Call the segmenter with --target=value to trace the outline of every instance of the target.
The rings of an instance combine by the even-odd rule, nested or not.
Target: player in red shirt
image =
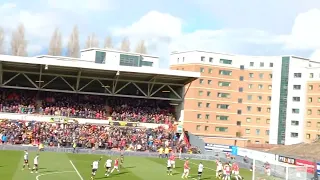
[[[184,171],[181,177],[182,178],[183,178],[187,179],[189,174],[190,167],[189,166],[189,162],[187,159],[184,164]]]
[[[231,180],[231,175],[230,177],[231,173],[231,168],[229,164],[227,163],[226,163],[223,168],[224,174],[224,180]]]
[[[267,162],[264,164],[265,172],[269,177],[271,174],[271,169],[269,168],[271,168],[269,163]]]
[[[175,160],[176,158],[173,152],[170,157],[170,161],[171,161],[172,168],[175,168]]]
[[[237,180],[238,180],[241,179],[239,180],[243,179],[240,175],[239,170],[240,170],[239,166],[235,161],[232,165],[232,171],[236,179]]]
[[[118,158],[114,161],[114,165],[113,170],[112,168],[110,175],[114,170],[118,170],[116,171],[120,172],[119,169],[119,159]]]

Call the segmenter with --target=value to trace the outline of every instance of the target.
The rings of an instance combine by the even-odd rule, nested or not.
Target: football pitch
[[[36,174],[32,174],[29,169],[22,170],[24,151],[0,151],[0,179],[3,180],[90,180],[91,174],[91,166],[92,162],[99,159],[102,155],[80,154],[61,153],[45,152],[40,152],[39,161],[39,172]],[[168,176],[166,172],[166,159],[125,156],[123,168],[120,169],[120,172],[115,171],[108,177],[105,176],[104,164],[108,157],[106,156],[102,156],[102,160],[99,166],[95,179],[106,180],[108,179],[123,180],[176,180],[181,179],[182,169],[184,161],[180,160],[176,160],[176,167],[173,171],[173,176]],[[202,178],[204,180],[215,180],[215,163],[212,161],[201,161],[205,167]],[[190,160],[190,175],[189,179],[197,180],[197,167],[200,160]],[[241,169],[240,174],[246,179],[251,179],[251,172],[246,169]],[[33,159],[37,152],[29,152],[29,162],[31,169],[33,165]],[[111,157],[113,160],[118,157]]]

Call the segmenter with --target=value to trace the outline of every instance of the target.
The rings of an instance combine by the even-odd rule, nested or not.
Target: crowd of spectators
[[[68,147],[72,147],[75,142],[79,148],[110,149],[117,149],[135,151],[155,151],[160,147],[169,147],[173,149],[182,143],[181,142],[175,132],[160,126],[154,129],[126,127],[105,126],[74,123],[60,123],[38,122],[30,122],[10,120],[4,120],[0,122],[0,138],[2,143],[34,145],[41,143],[47,146]]]
[[[16,90],[0,89],[0,111],[3,112],[18,113],[47,115],[56,116],[65,116],[73,118],[107,119],[113,118],[111,120],[118,121],[141,122],[148,123],[171,124],[176,121],[173,107],[167,101],[140,99],[124,98],[74,94],[29,91],[25,90]]]

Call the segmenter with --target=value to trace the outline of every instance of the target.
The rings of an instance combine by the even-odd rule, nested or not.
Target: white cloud
[[[65,10],[75,12],[90,11],[94,11],[107,10],[111,8],[111,1],[109,0],[77,0],[76,2],[72,0],[48,0],[48,6],[51,8],[53,8]]]
[[[2,11],[9,10],[15,8],[16,8],[16,4],[12,3],[6,3],[4,4],[0,4],[0,10]]]
[[[320,20],[319,22],[320,16],[320,10],[318,9],[312,9],[304,13],[299,14],[296,18],[290,35],[284,36],[286,39],[286,46],[284,47],[291,49],[313,49],[320,48]]]

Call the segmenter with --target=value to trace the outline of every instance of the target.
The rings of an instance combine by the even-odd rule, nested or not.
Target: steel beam
[[[81,72],[82,74],[81,68],[78,72],[76,86],[76,88],[75,88],[77,92],[79,89],[79,85],[81,78]]]
[[[104,85],[100,80],[96,80],[100,83],[101,87],[102,87],[106,90],[104,91],[108,91],[111,95],[113,93],[105,86],[107,85]]]
[[[22,73],[18,73],[3,83],[2,85],[6,85],[7,84],[13,80],[21,74]]]
[[[76,91],[74,87],[66,80],[65,79],[64,77],[60,77],[73,91]]]
[[[77,78],[77,76],[75,75],[56,74],[54,74],[56,73],[42,73],[43,76],[47,75],[50,76],[55,76],[66,77]],[[139,83],[148,84],[151,82],[145,81],[131,80],[127,80],[119,79],[116,81],[121,82],[132,82]],[[39,73],[37,72],[28,72],[24,71],[8,70],[2,70],[5,72],[14,72],[18,73],[33,74],[39,75]],[[114,81],[114,79],[112,78],[99,78],[87,76],[81,76],[81,78],[88,79],[94,79]],[[154,84],[165,85],[178,86],[182,87],[185,86],[181,84],[171,83],[153,82]]]
[[[41,87],[42,81],[42,68],[43,70],[42,65],[40,65],[39,75],[38,84],[38,89],[42,88]]]
[[[0,61],[0,85],[2,85],[3,81],[3,71],[2,64]]]
[[[167,85],[163,85],[154,92],[149,96],[151,97],[159,91],[164,87]]]
[[[127,86],[133,82],[127,82],[127,83],[117,90],[114,94],[117,94],[119,92]]]
[[[79,92],[83,90],[83,89],[89,85],[94,81],[96,80],[93,79],[90,81],[82,87],[79,89]]]
[[[41,87],[41,89],[42,89],[53,82],[55,80],[60,76],[57,76],[53,78],[48,82]]]
[[[167,85],[167,86],[177,97],[181,99],[181,97],[171,86]]]
[[[35,84],[36,83],[32,81],[26,74],[22,73],[23,76],[36,88],[39,89],[39,87]]]
[[[183,99],[184,100],[187,93],[192,83],[191,81],[188,85],[187,90],[184,92]],[[183,89],[184,91],[184,88]]]
[[[145,96],[147,96],[147,94],[135,83],[131,83]]]

